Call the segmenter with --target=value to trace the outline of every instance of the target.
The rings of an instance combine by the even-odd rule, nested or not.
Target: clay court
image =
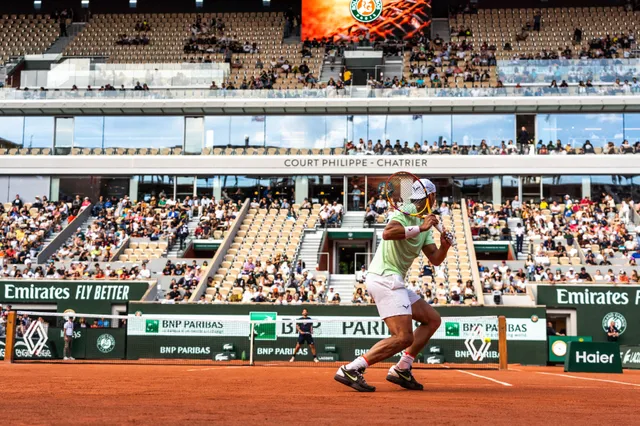
[[[363,394],[352,391],[332,380],[336,368],[316,367],[285,367],[121,365],[83,364],[1,364],[0,369],[3,385],[0,394],[3,422],[14,425],[30,424],[238,424],[321,425],[354,424],[378,425],[403,424],[534,424],[548,423],[586,424],[598,419],[599,424],[638,425],[637,411],[640,400],[640,371],[626,371],[621,375],[564,373],[561,368],[551,368],[513,366],[509,371],[415,370],[414,374],[425,386],[425,392],[406,391],[385,381],[385,369],[370,369],[366,375],[368,382],[378,387],[375,393]]]

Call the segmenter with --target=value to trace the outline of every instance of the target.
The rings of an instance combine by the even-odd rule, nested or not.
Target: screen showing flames
[[[366,36],[367,30],[374,39],[387,39],[391,37],[407,39],[422,33],[429,28],[431,21],[431,0],[302,0],[302,39],[309,39],[326,37],[335,41],[356,41],[361,34]]]

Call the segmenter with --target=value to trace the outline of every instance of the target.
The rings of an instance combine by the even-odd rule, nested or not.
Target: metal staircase
[[[365,212],[348,212],[344,214],[342,222],[342,228],[363,228]]]
[[[199,222],[199,218],[197,214],[194,214],[190,220],[187,225],[189,230],[189,236],[185,240],[184,246],[182,250],[180,250],[180,244],[177,240],[167,253],[167,258],[173,259],[181,257],[186,250],[194,239],[195,239],[194,234]]]

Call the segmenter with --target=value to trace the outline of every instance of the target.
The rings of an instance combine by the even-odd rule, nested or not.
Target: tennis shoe
[[[353,369],[349,370],[344,367],[346,366],[341,366],[334,376],[334,380],[335,380],[360,392],[374,392],[376,388],[367,384],[363,376],[364,369],[357,370]]]
[[[412,374],[411,369],[407,369],[405,370],[399,369],[395,366],[390,368],[386,380],[390,382],[398,385],[406,389],[413,390],[423,390],[423,385],[417,382]]]

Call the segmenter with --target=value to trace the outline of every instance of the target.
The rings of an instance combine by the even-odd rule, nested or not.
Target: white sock
[[[409,354],[408,352],[404,352],[401,358],[397,364],[396,365],[397,368],[402,370],[406,370],[411,368],[414,361],[414,357]]]
[[[370,365],[369,364],[366,359],[362,356],[361,356],[352,361],[351,363],[347,364],[345,368],[348,370],[353,370],[353,369],[357,370],[363,368],[367,369],[366,368]]]

